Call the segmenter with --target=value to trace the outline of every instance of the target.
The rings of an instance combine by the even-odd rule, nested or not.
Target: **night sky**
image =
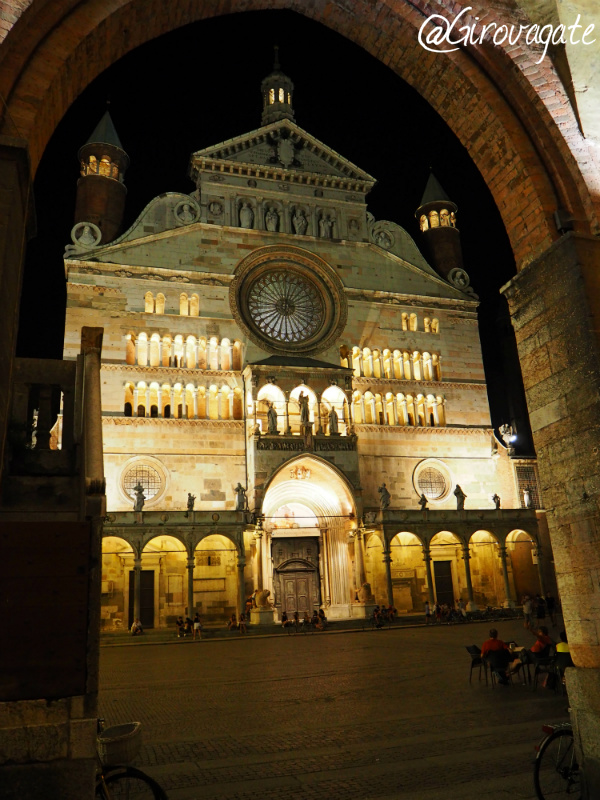
[[[99,76],[71,106],[49,142],[35,180],[37,235],[28,245],[17,355],[61,358],[65,307],[65,282],[62,254],[70,239],[79,169],[77,151],[87,140],[106,109],[107,100],[117,132],[132,162],[124,179],[128,190],[123,231],[130,226],[150,200],[166,191],[192,192],[194,187],[186,172],[190,153],[260,127],[262,104],[260,82],[272,70],[274,45],[279,45],[281,68],[295,82],[294,107],[297,124],[379,180],[367,201],[376,219],[387,219],[402,225],[422,247],[415,217],[431,168],[450,198],[458,205],[458,219],[466,269],[481,300],[480,326],[493,422],[496,426],[512,418],[506,386],[513,386],[501,364],[501,351],[515,347],[509,340],[502,349],[498,314],[507,313],[498,289],[515,274],[515,263],[503,224],[490,193],[467,152],[428,104],[400,78],[357,46],[319,24],[287,10],[238,14],[196,23],[152,41],[129,54]],[[525,435],[520,451],[525,455],[531,448]]]

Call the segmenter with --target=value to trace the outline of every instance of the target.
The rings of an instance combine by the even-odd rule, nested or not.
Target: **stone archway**
[[[295,610],[324,606],[332,619],[349,617],[355,593],[348,542],[349,533],[356,529],[356,510],[354,498],[348,483],[341,473],[324,460],[313,456],[299,456],[286,462],[272,478],[265,493],[262,510],[266,535],[263,539],[261,562],[263,580],[272,592],[276,608],[281,609],[294,604],[291,599],[285,602],[283,594],[287,593],[290,599],[295,591]]]
[[[101,619],[101,630],[122,630],[128,625],[128,604],[129,588],[127,579],[128,569],[132,569],[135,556],[133,546],[123,538],[116,536],[105,536],[102,540],[102,558],[101,603],[100,609]]]

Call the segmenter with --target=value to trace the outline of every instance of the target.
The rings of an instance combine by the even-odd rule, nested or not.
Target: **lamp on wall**
[[[514,444],[517,440],[517,436],[515,431],[511,425],[504,423],[499,428],[499,432],[504,443],[507,449],[508,455],[512,457],[515,453]]]

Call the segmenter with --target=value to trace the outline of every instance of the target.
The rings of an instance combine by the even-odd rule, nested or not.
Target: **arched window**
[[[403,366],[404,378],[408,380],[412,379],[411,378],[410,354],[405,350],[402,355],[403,361]]]
[[[401,352],[398,350],[393,350],[393,373],[392,377],[396,379],[402,379],[404,374],[403,369],[403,360]]]
[[[139,417],[145,417],[146,415],[147,387],[145,382],[141,381],[134,390],[134,401],[136,405],[136,415]]]
[[[223,370],[231,370],[231,344],[228,338],[224,338],[221,342],[221,363],[220,368]]]
[[[196,338],[192,335],[188,336],[186,341],[185,356],[185,364],[188,369],[196,369]]]
[[[375,424],[376,422],[375,399],[373,395],[370,391],[366,391],[364,397],[365,424]]]
[[[399,393],[396,398],[396,405],[399,425],[405,426],[409,424],[409,421],[407,407],[407,400],[403,393]]]
[[[150,347],[149,358],[150,366],[156,367],[160,365],[160,337],[158,333],[154,333],[151,337],[150,342]]]
[[[422,371],[421,354],[417,351],[412,352],[412,362],[413,376],[414,380],[422,380]]]
[[[221,419],[230,419],[230,390],[229,386],[225,385],[221,387],[220,394],[220,413]]]
[[[269,104],[273,104],[275,101],[275,91],[272,87],[269,91]]]
[[[339,350],[340,354],[340,365],[343,367],[350,368],[350,351],[346,345],[342,345]]]
[[[410,330],[413,331],[417,331],[418,329],[418,325],[417,316],[415,313],[411,313],[410,316]]]
[[[392,355],[389,349],[385,349],[382,355],[383,371],[383,375],[387,378],[392,379],[394,378],[392,358]]]
[[[436,381],[442,381],[441,373],[441,369],[440,360],[438,355],[434,354],[431,358],[432,364],[432,379]]]
[[[382,378],[381,363],[381,355],[379,350],[375,349],[372,353],[373,373],[374,377],[378,378]]]
[[[186,293],[180,293],[180,315],[185,316],[189,316],[189,308],[188,297]]]
[[[218,409],[218,389],[216,385],[211,385],[209,389],[208,396],[208,418],[215,420],[219,418]]]
[[[361,424],[364,420],[363,421],[362,404],[362,397],[360,392],[354,391],[352,399],[352,417],[355,424]]]
[[[408,315],[406,312],[402,312],[401,318],[402,328],[404,331],[408,330]]]
[[[406,395],[407,420],[407,424],[414,426],[417,424],[416,421],[417,419],[415,409],[415,404],[412,395]]]
[[[431,332],[436,334],[439,333],[439,323],[438,319],[434,318],[433,318],[431,322]]]
[[[125,388],[124,412],[124,416],[128,417],[132,417],[133,413],[134,392],[133,394],[134,387],[132,383],[126,383]]]
[[[383,403],[381,394],[377,393],[375,396],[375,423],[381,425],[385,425],[386,421]]]
[[[395,405],[393,393],[389,392],[385,394],[385,406],[387,421],[387,425],[396,425],[397,423],[395,412]]]
[[[145,304],[145,313],[154,313],[154,300],[152,292],[148,291],[144,296]]]
[[[197,415],[199,419],[205,419],[207,415],[206,400],[206,390],[203,386],[197,388]]]
[[[233,370],[241,370],[242,366],[242,345],[240,341],[235,341],[233,347],[232,355],[233,357]]]
[[[209,344],[210,346],[210,363],[208,368],[211,370],[219,370],[219,345],[217,337],[211,337]]]
[[[422,427],[426,427],[428,422],[426,414],[426,405],[424,396],[421,394],[417,394],[416,405],[417,417],[416,424]]]
[[[373,377],[373,364],[371,352],[369,348],[365,347],[362,352],[363,369],[363,373],[364,377]]]
[[[436,397],[437,406],[437,410],[438,422],[439,426],[446,426],[445,404],[445,400],[441,395]]]
[[[439,215],[437,211],[436,210],[432,210],[429,215],[430,225],[431,228],[435,228],[439,227]]]
[[[156,314],[165,314],[165,297],[163,293],[158,293],[156,299]]]
[[[356,345],[352,350],[352,367],[354,370],[354,377],[361,377],[361,365],[360,350]]]
[[[431,332],[431,321],[429,317],[425,317],[424,320],[424,330],[427,334]]]
[[[111,177],[111,159],[105,155],[101,157],[99,165],[99,174],[107,177]]]
[[[428,381],[434,380],[432,365],[432,357],[428,352],[424,352],[422,357],[423,369],[423,379]]]
[[[173,366],[179,368],[184,367],[184,350],[183,339],[182,335],[176,335],[175,337],[173,349]]]
[[[143,332],[139,334],[138,341],[138,366],[148,366],[148,347],[147,334]]]
[[[199,299],[198,294],[194,293],[191,297],[189,303],[189,312],[190,316],[194,316],[195,317],[199,316]]]
[[[207,343],[205,338],[200,338],[198,345],[198,357],[197,364],[199,369],[207,369]]]
[[[171,366],[172,344],[171,338],[168,336],[164,336],[162,343],[162,366],[167,367]]]
[[[160,397],[160,403],[161,415],[165,418],[170,418],[171,412],[171,397],[170,388],[169,384],[163,384],[161,388]]]
[[[233,418],[237,420],[243,419],[242,392],[237,386],[233,391]]]
[[[135,342],[134,338],[132,334],[127,334],[126,339],[126,364],[135,365]]]

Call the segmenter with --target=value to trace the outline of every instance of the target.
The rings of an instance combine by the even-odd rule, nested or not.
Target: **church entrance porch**
[[[255,553],[255,585],[270,589],[278,616],[284,611],[289,615],[297,610],[302,616],[305,610],[310,614],[321,607],[330,619],[347,619],[352,617],[352,606],[355,601],[357,585],[353,574],[350,547],[350,537],[357,529],[354,499],[347,481],[339,471],[323,460],[313,456],[301,456],[288,461],[276,472],[269,485],[263,502],[264,530]]]

